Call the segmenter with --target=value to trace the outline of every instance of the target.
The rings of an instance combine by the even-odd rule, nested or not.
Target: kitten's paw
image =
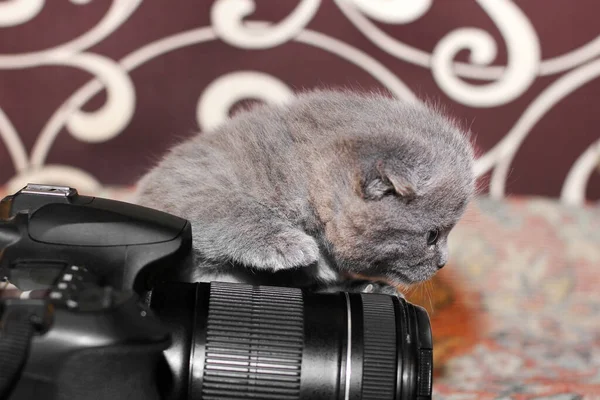
[[[245,260],[248,264],[257,268],[277,271],[310,265],[318,261],[320,253],[319,248],[314,238],[297,229],[284,229],[277,234],[270,238],[268,244],[259,248],[254,249],[246,255],[249,260]]]

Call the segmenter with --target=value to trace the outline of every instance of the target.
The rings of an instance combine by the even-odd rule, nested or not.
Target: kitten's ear
[[[415,186],[408,178],[401,175],[392,173],[386,169],[381,161],[378,161],[375,166],[375,174],[368,174],[372,177],[364,182],[362,188],[362,193],[364,198],[370,200],[378,200],[388,194],[395,194],[407,202],[413,200],[416,195]]]

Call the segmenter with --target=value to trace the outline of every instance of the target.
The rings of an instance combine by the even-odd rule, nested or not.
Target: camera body
[[[427,311],[395,296],[353,293],[318,294],[299,289],[212,282],[208,283],[185,282],[186,273],[192,265],[190,222],[160,211],[112,200],[79,195],[74,188],[31,184],[0,202],[0,274],[17,288],[0,291],[0,400],[43,399],[211,399],[237,398],[270,399],[390,399],[431,399],[433,346]]]
[[[12,276],[21,269],[20,265],[25,263],[41,265],[62,262],[85,265],[96,277],[100,285],[108,285],[121,289],[132,289],[139,293],[150,289],[152,279],[164,270],[176,265],[181,267],[190,259],[191,241],[191,225],[188,221],[160,211],[122,202],[95,197],[80,195],[74,188],[31,184],[15,194],[4,198],[0,203],[0,221],[4,221],[0,237],[0,248],[3,252],[0,262],[0,275]]]
[[[32,326],[31,339],[16,362],[25,366],[0,392],[12,392],[10,399],[106,399],[110,398],[159,399],[156,375],[163,351],[171,345],[171,332],[140,298],[152,287],[151,279],[156,278],[161,268],[182,264],[191,250],[191,229],[188,221],[168,214],[122,202],[80,195],[73,188],[36,185],[29,185],[15,194],[4,198],[0,203],[0,273],[19,289],[2,291],[2,320],[7,329],[28,324]],[[14,341],[4,343],[7,349],[19,348]]]

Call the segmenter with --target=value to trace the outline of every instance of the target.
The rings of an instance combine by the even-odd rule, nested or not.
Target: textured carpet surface
[[[436,373],[434,389],[436,399],[600,399],[600,207],[568,208],[548,200],[532,198],[497,201],[483,198],[477,200],[450,237],[451,261],[430,283],[414,289],[409,299],[427,308],[432,319]]]

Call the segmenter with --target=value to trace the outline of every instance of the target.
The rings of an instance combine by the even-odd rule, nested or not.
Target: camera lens
[[[173,329],[173,344],[165,353],[165,367],[158,376],[166,399],[271,399],[284,400],[307,399],[365,400],[424,399],[431,398],[432,376],[432,342],[429,318],[424,309],[396,297],[376,294],[342,293],[316,294],[299,289],[214,282],[210,284],[170,283],[155,288],[152,294],[151,306],[160,318]]]

